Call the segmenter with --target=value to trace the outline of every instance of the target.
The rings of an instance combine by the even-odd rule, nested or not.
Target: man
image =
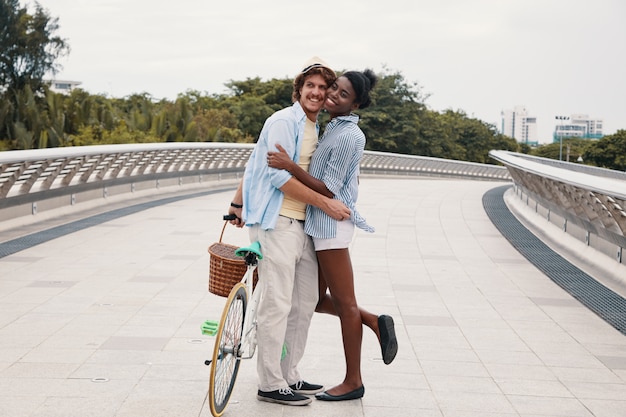
[[[269,168],[267,162],[267,151],[276,149],[276,144],[280,144],[295,162],[306,170],[318,139],[317,117],[324,104],[327,88],[334,82],[336,75],[323,60],[315,57],[306,63],[294,81],[293,98],[294,104],[273,114],[266,121],[246,167],[244,177],[228,211],[238,217],[233,223],[240,227],[245,223],[250,229],[250,241],[259,240],[264,257],[258,264],[261,299],[257,312],[258,317],[257,334],[258,345],[257,368],[259,383],[257,398],[262,401],[291,405],[306,405],[312,401],[308,396],[323,391],[323,386],[305,382],[299,374],[297,366],[304,353],[310,322],[318,300],[318,276],[317,261],[311,238],[304,233],[304,222],[307,204],[318,207],[334,219],[341,220],[350,218],[350,210],[341,202],[316,193],[291,176],[287,171]]]

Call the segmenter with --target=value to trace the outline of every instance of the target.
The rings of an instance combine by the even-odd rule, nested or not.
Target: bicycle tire
[[[222,315],[216,336],[212,359],[209,386],[209,397],[211,413],[215,417],[220,417],[223,413],[233,391],[241,360],[241,354],[240,350],[242,339],[244,322],[247,303],[247,291],[244,283],[237,283],[229,294]]]

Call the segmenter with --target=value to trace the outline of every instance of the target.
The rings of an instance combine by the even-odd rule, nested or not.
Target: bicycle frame
[[[221,417],[229,401],[237,376],[241,359],[248,359],[253,357],[257,345],[256,332],[256,326],[257,322],[256,313],[261,291],[254,288],[254,274],[259,260],[263,258],[259,242],[255,241],[248,246],[239,248],[235,251],[235,255],[243,257],[247,268],[241,280],[233,286],[229,294],[219,323],[207,320],[202,325],[203,333],[216,336],[216,341],[214,345],[212,359],[204,363],[211,366],[208,398],[210,402],[211,414],[215,417]]]
[[[260,291],[255,291],[254,286],[254,271],[256,270],[257,264],[253,265],[248,265],[247,270],[241,282],[246,285],[247,294],[249,294],[249,299],[247,308],[245,314],[242,339],[241,352],[240,359],[248,359],[253,357],[256,347],[257,342],[256,337],[256,326],[257,322],[256,311],[260,297]]]

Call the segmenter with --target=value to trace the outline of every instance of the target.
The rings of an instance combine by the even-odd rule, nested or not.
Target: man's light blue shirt
[[[268,118],[265,122],[256,145],[247,164],[243,179],[243,205],[242,216],[247,226],[259,224],[263,230],[274,229],[285,196],[279,189],[293,176],[287,171],[268,167],[267,160],[267,151],[277,151],[276,144],[280,144],[295,162],[299,161],[306,119],[306,114],[298,101],[291,106],[278,111]],[[319,128],[316,124],[316,133]]]

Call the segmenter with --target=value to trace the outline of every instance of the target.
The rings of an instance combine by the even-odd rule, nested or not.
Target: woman
[[[355,296],[353,271],[348,248],[353,236],[355,226],[370,232],[374,231],[355,210],[358,193],[358,179],[360,162],[365,146],[365,136],[357,124],[360,118],[351,111],[368,107],[371,103],[370,93],[377,80],[376,76],[370,69],[363,72],[351,71],[341,75],[327,91],[325,106],[330,115],[330,120],[311,160],[309,174],[292,161],[279,145],[279,152],[268,152],[268,163],[271,168],[285,169],[306,185],[324,195],[341,200],[352,212],[351,218],[343,221],[334,220],[315,207],[308,206],[304,231],[313,238],[319,265],[320,281],[320,297],[316,311],[336,315],[340,317],[346,365],[346,374],[343,383],[316,395],[318,400],[337,401],[361,398],[364,394],[360,368],[362,333],[362,323],[371,328],[376,334],[380,342],[384,363],[389,364],[395,358],[397,347],[393,319],[387,315],[377,316],[358,307]]]

